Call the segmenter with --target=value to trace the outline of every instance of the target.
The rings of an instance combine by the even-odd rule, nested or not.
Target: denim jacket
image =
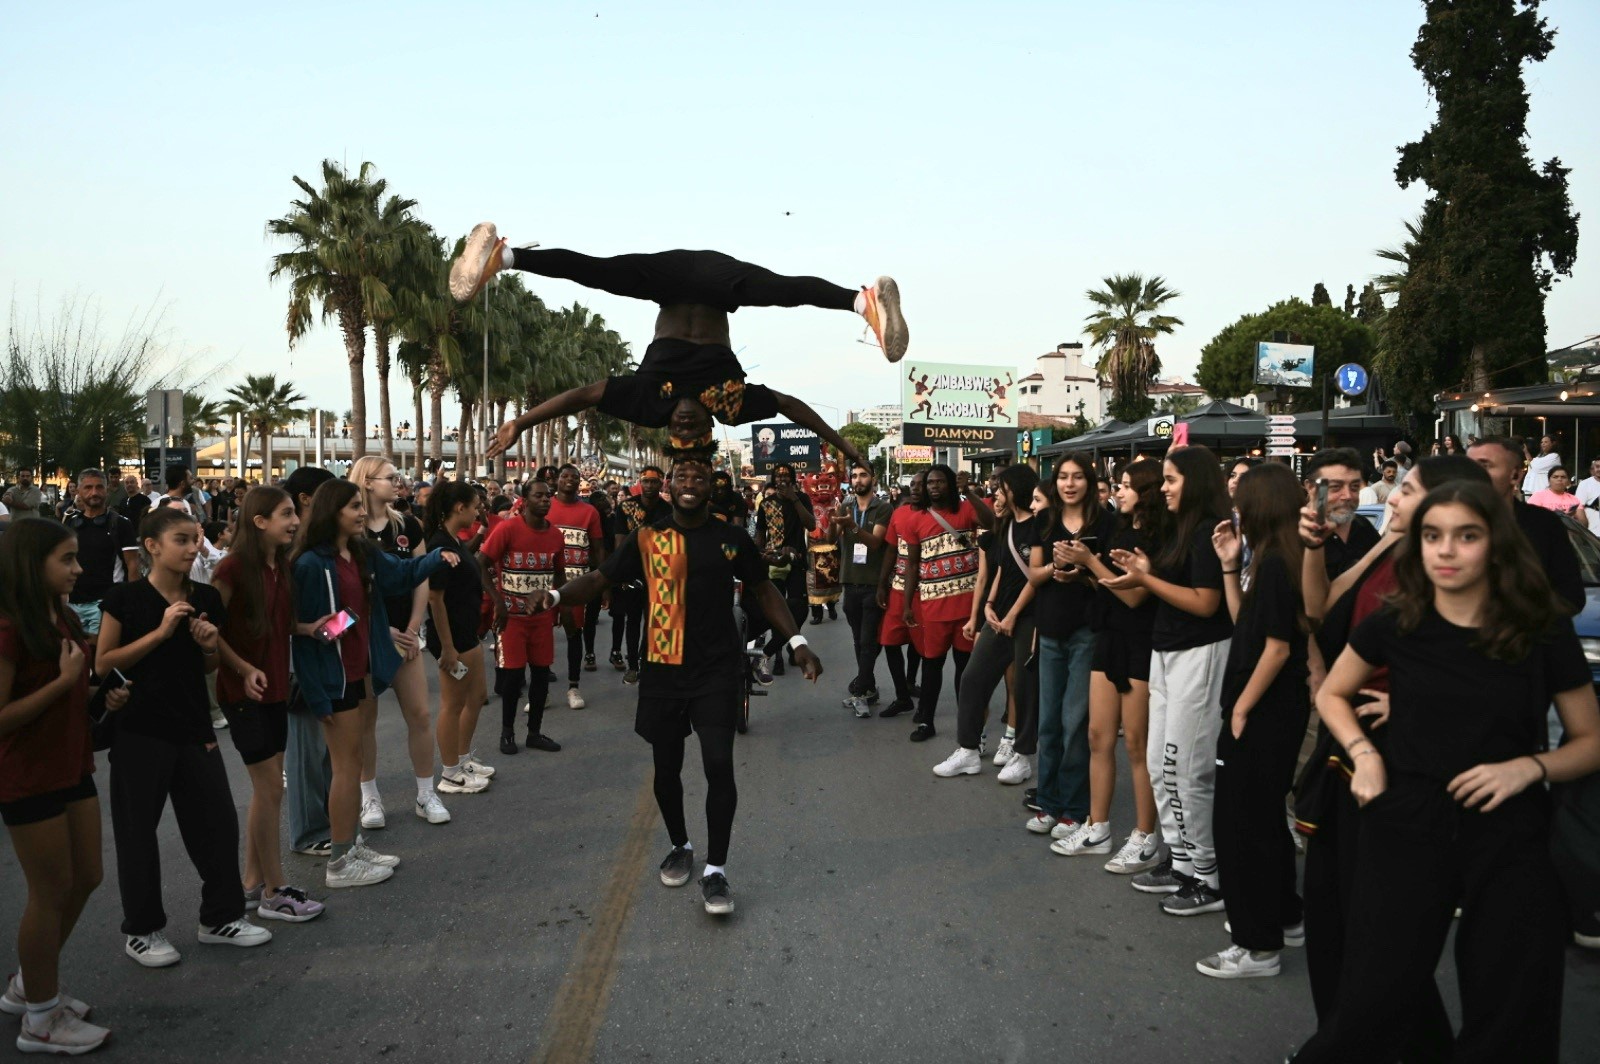
[[[419,558],[397,558],[379,549],[366,552],[372,584],[368,605],[370,672],[374,697],[386,689],[403,662],[390,637],[385,597],[408,593],[446,564],[439,549]],[[344,669],[337,641],[331,644],[315,637],[295,634],[292,641],[292,657],[300,691],[307,706],[320,718],[332,714],[331,702],[342,697],[345,685]],[[336,555],[332,546],[317,546],[296,558],[293,568],[293,586],[297,622],[311,622],[343,608],[337,593]]]

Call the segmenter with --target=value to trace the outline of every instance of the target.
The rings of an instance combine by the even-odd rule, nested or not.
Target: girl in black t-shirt
[[[385,598],[390,638],[402,662],[391,683],[405,721],[416,792],[414,809],[418,817],[436,825],[449,822],[450,816],[435,792],[434,781],[434,741],[426,677],[421,659],[422,631],[428,596],[426,585],[420,584],[410,592]],[[366,456],[356,461],[347,477],[360,491],[366,515],[366,534],[373,547],[401,559],[425,555],[421,522],[412,515],[399,513],[394,507],[403,479],[392,462],[380,456]],[[377,785],[377,697],[370,690],[359,706],[363,728],[361,784],[361,825],[364,830],[383,829],[387,817]]]
[[[1120,728],[1127,749],[1135,812],[1135,828],[1104,868],[1114,874],[1138,874],[1161,862],[1161,841],[1147,755],[1151,635],[1156,601],[1145,588],[1112,589],[1099,585],[1089,617],[1094,639],[1088,698],[1088,816],[1083,833],[1067,828],[1067,837],[1052,843],[1052,849],[1067,856],[1109,852],[1112,830],[1110,815],[1116,776],[1115,746]],[[1107,563],[1113,550],[1154,552],[1154,545],[1162,541],[1172,522],[1161,493],[1162,465],[1156,461],[1139,459],[1120,472],[1114,497],[1121,519],[1093,545],[1074,539],[1061,541],[1055,565],[1068,571],[1052,580],[1067,580],[1073,566],[1086,570],[1090,581],[1112,580],[1121,573]],[[1047,668],[1050,643],[1042,642]]]
[[[1319,691],[1316,705],[1325,725],[1354,761],[1350,791],[1361,807],[1356,886],[1351,903],[1344,969],[1334,1010],[1294,1059],[1305,1062],[1393,1059],[1446,943],[1456,906],[1461,908],[1455,946],[1463,1014],[1454,1059],[1552,1061],[1559,1057],[1566,914],[1550,855],[1550,802],[1544,783],[1574,780],[1600,769],[1600,720],[1587,663],[1567,615],[1505,503],[1488,485],[1459,482],[1433,489],[1413,513],[1395,567],[1397,586],[1389,607],[1360,623]],[[1353,701],[1377,668],[1388,669],[1387,741],[1381,755],[1362,731]],[[1546,707],[1553,700],[1568,737],[1558,749],[1541,753]]]
[[[1010,666],[1015,662],[1014,686],[1017,728],[1013,754],[998,776],[1001,783],[1017,784],[1032,776],[1031,756],[1036,752],[1038,736],[1038,674],[1033,662],[1036,654],[1032,604],[1036,588],[1035,574],[1043,565],[1043,551],[1037,542],[1031,504],[1038,477],[1030,467],[1021,463],[1006,468],[1000,473],[994,509],[1002,518],[993,531],[997,544],[989,561],[994,572],[985,597],[984,624],[978,633],[958,688],[958,749],[933,770],[940,777],[979,773],[981,764],[979,749],[988,702]]]
[[[1297,531],[1303,489],[1289,466],[1273,463],[1251,469],[1240,478],[1234,497],[1239,523],[1223,520],[1213,530],[1213,544],[1223,568],[1227,604],[1235,626],[1224,674],[1221,709],[1225,715],[1215,751],[1217,770],[1215,828],[1219,866],[1226,883],[1226,906],[1233,945],[1196,963],[1200,973],[1220,979],[1277,975],[1287,927],[1303,942],[1301,898],[1296,890],[1295,848],[1283,825],[1283,796],[1289,791],[1309,714],[1306,655],[1308,628],[1300,586],[1302,548]],[[1251,561],[1242,569],[1242,539],[1252,545]]]
[[[148,968],[176,964],[181,956],[163,934],[167,919],[162,902],[162,875],[157,830],[169,799],[181,829],[185,848],[202,879],[199,942],[252,947],[272,940],[271,932],[245,919],[245,899],[238,865],[239,829],[225,767],[212,726],[205,676],[224,662],[238,671],[255,699],[265,690],[265,676],[233,655],[219,636],[226,610],[216,589],[190,581],[189,573],[201,546],[201,526],[181,507],[164,507],[148,512],[140,524],[141,543],[151,562],[147,579],[114,585],[104,602],[96,662],[103,673],[116,668],[132,682],[128,706],[118,714],[109,755],[112,818],[127,956]]]
[[[1144,586],[1158,602],[1153,624],[1147,764],[1156,788],[1158,816],[1171,859],[1136,876],[1131,885],[1144,892],[1173,895],[1161,901],[1163,910],[1172,915],[1194,915],[1223,909],[1212,833],[1216,742],[1221,726],[1221,685],[1232,626],[1224,607],[1223,573],[1210,537],[1215,524],[1232,512],[1217,456],[1201,445],[1171,450],[1163,464],[1162,494],[1173,517],[1173,533],[1158,545],[1154,556],[1142,551],[1113,550],[1112,561],[1126,573],[1101,584],[1116,591]]]
[[[457,554],[461,561],[454,569],[437,572],[428,583],[430,618],[427,647],[438,661],[441,692],[438,737],[443,766],[440,789],[448,793],[479,793],[488,787],[490,774],[467,767],[466,763],[487,691],[483,648],[477,634],[484,588],[480,567],[459,541],[458,534],[480,518],[481,500],[471,485],[456,481],[437,484],[428,505],[424,527],[429,548]]]

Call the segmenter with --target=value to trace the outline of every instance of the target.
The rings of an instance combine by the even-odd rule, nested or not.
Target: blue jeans
[[[1085,822],[1089,811],[1089,753],[1087,735],[1088,696],[1095,635],[1086,625],[1064,639],[1039,637],[1039,733],[1037,800],[1045,814]]]
[[[332,775],[331,765],[321,724],[313,713],[306,710],[297,698],[288,714],[285,765],[287,780],[287,805],[290,838],[292,849],[302,849],[330,839],[331,833],[327,812],[327,797]]]

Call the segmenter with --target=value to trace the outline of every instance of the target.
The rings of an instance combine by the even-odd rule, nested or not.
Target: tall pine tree
[[[1402,189],[1421,181],[1431,190],[1395,305],[1388,313],[1378,365],[1390,398],[1409,414],[1430,411],[1434,391],[1459,386],[1480,389],[1546,380],[1544,299],[1557,275],[1570,275],[1579,234],[1567,187],[1568,169],[1555,157],[1536,168],[1525,146],[1528,96],[1523,77],[1523,64],[1543,61],[1553,49],[1555,33],[1538,14],[1538,0],[1424,0],[1426,17],[1411,54],[1437,103],[1437,118],[1421,139],[1401,147],[1395,176]]]

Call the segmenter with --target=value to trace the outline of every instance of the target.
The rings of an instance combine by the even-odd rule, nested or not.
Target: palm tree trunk
[[[559,460],[558,465],[566,464],[569,460],[568,451],[567,418],[561,417],[557,428],[559,452]]]
[[[422,390],[420,386],[413,386],[414,407],[413,426],[414,460],[414,473],[415,479],[420,480],[423,475],[423,431],[424,419],[422,397]]]
[[[438,463],[442,461],[443,448],[442,399],[447,383],[442,358],[436,348],[431,354],[428,368],[430,404],[430,429],[429,458],[432,463]]]
[[[373,327],[375,358],[379,389],[380,435],[383,446],[382,452],[385,456],[394,457],[391,409],[389,387],[391,366],[389,329],[386,323],[374,322]]]
[[[507,454],[503,452],[496,460],[495,467],[495,479],[502,483],[506,480],[507,462]],[[500,398],[495,405],[495,416],[493,420],[495,425],[503,423],[508,405],[508,401]]]
[[[517,444],[517,453],[518,467],[522,480],[527,478],[527,444],[528,432],[518,433]],[[516,416],[520,419],[525,410],[520,403],[516,407]]]
[[[463,398],[460,404],[461,410],[457,451],[457,479],[464,479],[469,471],[473,468],[470,449],[472,436],[472,417],[473,405],[471,401]]]
[[[263,442],[262,455],[262,484],[271,484],[272,452],[272,427],[270,422],[263,421],[256,424],[255,429],[262,437]],[[248,469],[248,458],[246,452],[246,465]]]
[[[366,440],[365,433],[367,426],[365,383],[364,376],[365,324],[360,315],[359,302],[340,308],[339,315],[341,329],[344,335],[351,386],[351,407],[353,460],[366,455]]]

